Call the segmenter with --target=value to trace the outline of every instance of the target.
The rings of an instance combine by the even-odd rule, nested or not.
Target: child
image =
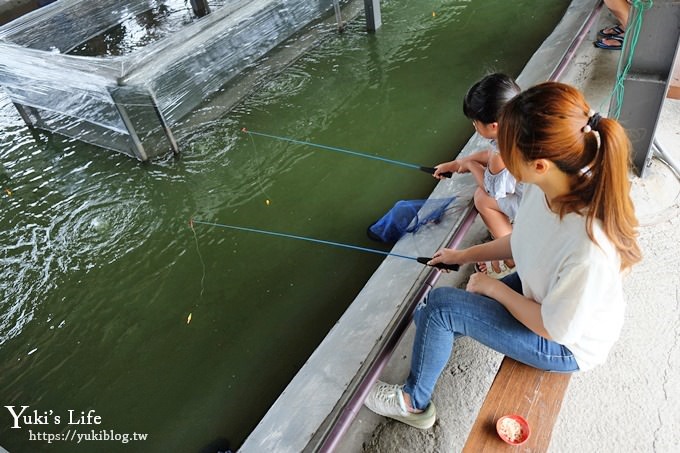
[[[403,386],[376,382],[364,403],[372,411],[422,429],[430,428],[437,418],[431,396],[439,376],[448,362],[456,338],[466,335],[511,358],[542,370],[569,372],[590,369],[605,362],[622,329],[625,306],[621,274],[641,259],[637,238],[637,221],[630,195],[629,169],[631,145],[624,130],[617,121],[592,112],[579,91],[569,85],[547,82],[526,90],[507,103],[501,114],[498,136],[502,155],[511,172],[525,187],[519,215],[510,235],[462,250],[444,249],[437,252],[428,264],[458,264],[490,259],[515,258],[518,271],[498,281],[480,273],[472,274],[465,290],[449,287],[436,288],[430,292],[425,303],[414,312],[416,328],[410,374]]]
[[[495,73],[486,76],[471,87],[464,98],[463,111],[466,117],[471,119],[477,133],[490,141],[490,148],[456,160],[440,164],[435,167],[434,177],[440,179],[444,172],[471,173],[479,186],[474,195],[475,206],[494,239],[510,234],[521,195],[521,185],[516,184],[515,179],[506,168],[500,155],[496,143],[498,128],[498,117],[503,106],[521,91],[513,79],[503,74]],[[499,279],[508,274],[514,266],[512,259],[501,262],[493,261],[490,268],[483,263],[478,263],[478,269]]]

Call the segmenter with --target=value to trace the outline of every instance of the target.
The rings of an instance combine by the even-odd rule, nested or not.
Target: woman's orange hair
[[[560,170],[572,177],[571,191],[558,199],[560,216],[573,212],[586,215],[586,227],[588,236],[595,242],[592,231],[593,220],[597,217],[602,223],[604,231],[617,250],[621,258],[621,269],[627,269],[641,259],[641,254],[637,241],[637,221],[630,195],[630,185],[628,177],[631,144],[623,128],[616,120],[606,118],[594,117],[582,94],[576,89],[568,85],[556,82],[547,82],[535,86],[521,93],[506,104],[499,119],[498,142],[502,158],[510,172],[517,176],[520,163],[541,159],[551,160]]]

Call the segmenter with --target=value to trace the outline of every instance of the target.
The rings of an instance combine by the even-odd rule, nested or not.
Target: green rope
[[[611,102],[612,97],[616,99],[615,109],[612,113],[612,117],[618,120],[620,115],[624,96],[624,81],[631,67],[634,54],[638,41],[644,17],[645,11],[653,6],[653,0],[633,0],[631,13],[629,17],[622,45],[622,53],[619,60],[617,70],[617,77],[613,91],[605,102]],[[626,60],[623,50],[628,42],[631,45]]]

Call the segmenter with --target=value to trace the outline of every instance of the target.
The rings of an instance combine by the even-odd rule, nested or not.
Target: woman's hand
[[[534,300],[526,297],[520,293],[518,293],[501,281],[493,278],[482,272],[478,272],[471,275],[466,287],[467,291],[485,296],[495,300],[506,308],[513,317],[537,334],[547,339],[552,339],[544,325],[541,310],[541,305]]]
[[[466,288],[467,291],[478,294],[493,298],[492,294],[497,285],[505,285],[500,281],[493,278],[483,272],[474,272],[469,279]]]
[[[432,258],[427,264],[433,266],[440,263],[447,264],[461,264],[465,262],[462,260],[461,251],[458,250],[444,248],[439,250],[434,254]],[[446,269],[442,269],[443,272],[450,272]]]

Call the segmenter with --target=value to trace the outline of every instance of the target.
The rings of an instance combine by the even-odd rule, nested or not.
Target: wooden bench
[[[547,372],[522,364],[505,356],[469,435],[463,450],[464,453],[492,452],[543,452],[547,451],[554,425],[571,376],[571,374]],[[520,446],[512,446],[505,443],[498,436],[495,428],[497,419],[506,414],[520,414],[529,422],[531,434],[527,442]]]
[[[680,59],[678,59],[672,72],[671,79],[667,95],[668,98],[675,99],[680,99]]]

